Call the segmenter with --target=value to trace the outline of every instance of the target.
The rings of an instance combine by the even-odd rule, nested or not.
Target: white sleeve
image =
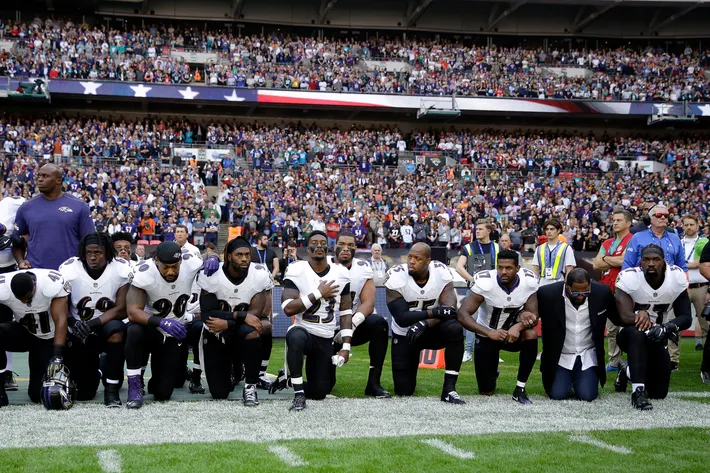
[[[568,245],[567,248],[565,256],[565,266],[572,266],[576,267],[577,265],[576,260],[574,255],[574,251],[571,245]]]
[[[637,280],[637,276],[638,274],[635,268],[631,268],[620,272],[617,278],[616,284],[616,288],[621,290],[628,294],[632,294],[638,287]]]
[[[535,250],[531,263],[533,266],[538,267],[540,266],[538,258],[541,246],[538,246]]]

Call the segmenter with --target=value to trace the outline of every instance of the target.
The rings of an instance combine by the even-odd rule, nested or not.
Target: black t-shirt
[[[265,264],[270,272],[274,271],[273,270],[273,261],[276,256],[275,252],[270,248],[263,250],[259,250],[258,248],[254,248],[252,252],[252,262],[259,264]]]
[[[704,247],[699,261],[701,263],[710,263],[710,243],[706,243]]]

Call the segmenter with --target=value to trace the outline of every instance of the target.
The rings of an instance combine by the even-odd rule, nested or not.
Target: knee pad
[[[463,342],[464,338],[464,333],[462,325],[456,321],[451,321],[451,323],[447,323],[443,328],[442,326],[442,332],[449,341],[454,342],[458,341]]]
[[[289,347],[299,347],[304,348],[307,342],[308,338],[308,333],[303,329],[299,328],[295,328],[288,331],[286,337],[286,342]]]

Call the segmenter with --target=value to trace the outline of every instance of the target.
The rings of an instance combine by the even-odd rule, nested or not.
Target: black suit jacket
[[[537,294],[539,313],[542,323],[542,332],[543,348],[540,368],[542,375],[544,389],[549,395],[551,389],[566,336],[566,315],[563,291],[565,282],[561,281],[538,288]],[[607,317],[618,326],[620,322],[616,307],[615,299],[609,287],[593,281],[591,285],[591,293],[588,299],[591,322],[591,330],[598,360],[597,374],[602,387],[606,381],[606,352],[604,348],[604,336]]]

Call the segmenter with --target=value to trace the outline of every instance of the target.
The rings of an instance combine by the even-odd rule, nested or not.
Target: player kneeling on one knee
[[[155,400],[164,401],[169,400],[172,395],[178,376],[185,377],[184,370],[179,369],[182,359],[180,345],[187,335],[185,315],[187,305],[191,297],[191,289],[196,276],[202,267],[202,261],[188,252],[182,252],[177,243],[168,241],[158,245],[154,258],[139,265],[134,271],[133,279],[127,295],[127,311],[130,322],[127,332],[126,347],[126,361],[129,387],[127,408],[140,408],[143,404],[143,392],[141,384],[141,368],[144,362],[144,355],[150,351],[152,376],[148,384],[148,392],[154,395]]]
[[[375,305],[376,289],[373,280],[373,272],[369,263],[360,259],[354,258],[356,247],[356,242],[354,234],[344,230],[338,236],[336,241],[335,256],[332,262],[345,266],[350,272],[351,280],[350,285],[353,307],[352,328],[353,332],[352,341],[352,346],[360,346],[369,343],[370,365],[367,384],[365,390],[365,395],[379,398],[388,398],[392,397],[381,385],[381,375],[389,341],[389,326],[386,319],[377,314],[373,314]],[[342,348],[342,330],[338,330],[334,338],[333,355],[337,355]],[[337,365],[333,365],[331,369],[331,390],[335,386]]]
[[[7,306],[12,312],[14,321],[0,324],[0,408],[8,405],[8,399],[5,389],[5,382],[7,362],[6,352],[29,352],[29,384],[28,395],[32,402],[39,403],[43,392],[43,381],[51,382],[58,376],[65,380],[67,370],[64,364],[64,354],[67,337],[68,305],[67,300],[70,290],[70,284],[65,282],[61,274],[56,271],[43,269],[27,269],[0,275],[0,304]],[[48,402],[44,402],[46,407],[53,408]],[[72,407],[69,402],[64,408]]]
[[[265,265],[251,263],[251,245],[244,237],[237,237],[226,244],[224,255],[224,263],[218,271],[208,278],[202,271],[198,274],[197,283],[201,290],[200,300],[201,314],[204,324],[200,346],[200,356],[211,395],[216,399],[225,399],[232,390],[232,373],[235,363],[240,363],[236,368],[240,370],[243,361],[245,370],[245,387],[243,391],[243,402],[245,406],[258,406],[257,386],[262,358],[262,341],[260,335],[263,329],[260,317],[265,312],[267,294],[271,294],[274,284],[270,273]]]
[[[615,298],[619,316],[626,320],[634,320],[634,325],[622,328],[617,337],[618,346],[628,355],[628,366],[619,370],[615,385],[616,391],[625,392],[629,378],[632,384],[632,406],[641,410],[651,410],[652,405],[649,399],[664,399],[668,393],[671,374],[671,364],[667,346],[668,340],[678,341],[678,332],[689,328],[692,322],[691,313],[691,302],[687,291],[688,283],[685,273],[680,267],[666,264],[663,249],[651,243],[642,249],[640,267],[625,269],[617,277]],[[667,322],[667,315],[672,310],[676,317]]]
[[[106,352],[106,361],[102,371],[104,386],[104,402],[107,407],[120,407],[119,387],[123,378],[124,348],[126,326],[122,321],[126,316],[126,298],[131,276],[131,267],[125,260],[116,257],[111,237],[105,233],[89,233],[79,243],[79,256],[68,260],[59,267],[59,271],[71,285],[69,328],[71,332],[67,361],[72,379],[77,385],[77,401],[94,399],[101,380],[99,374],[99,355]]]
[[[495,270],[481,271],[474,276],[470,292],[462,303],[457,318],[463,327],[475,333],[476,337],[474,348],[474,364],[479,393],[485,395],[492,395],[496,389],[499,355],[500,351],[519,352],[519,366],[516,386],[513,392],[513,400],[523,404],[532,404],[525,390],[525,386],[536,360],[537,352],[537,337],[532,320],[525,322],[520,321],[521,314],[527,314],[535,321],[538,316],[536,293],[538,286],[538,279],[532,271],[519,268],[518,254],[509,250],[499,251]],[[478,321],[472,318],[484,302],[483,310],[479,311]]]
[[[290,410],[299,411],[306,408],[306,397],[313,399],[324,399],[330,389],[331,363],[341,366],[348,361],[352,337],[352,306],[350,290],[350,271],[341,264],[329,264],[327,258],[328,246],[326,233],[315,230],[310,236],[308,242],[308,260],[291,263],[286,269],[283,282],[282,307],[286,316],[294,316],[294,324],[289,328],[286,338],[286,358],[291,381],[295,394]],[[336,325],[335,316],[335,309],[339,310],[343,348],[335,355],[331,354]],[[287,385],[285,374],[280,371],[279,378],[272,385],[270,392],[282,389]],[[303,379],[303,356],[307,356],[306,369],[307,385]]]
[[[441,397],[442,401],[455,404],[465,404],[456,391],[456,384],[464,352],[464,338],[462,326],[455,320],[456,314],[457,298],[453,288],[453,277],[448,267],[443,263],[431,260],[431,249],[426,243],[417,243],[409,250],[407,264],[394,266],[388,271],[385,284],[387,291],[387,304],[393,318],[392,325],[392,345],[391,354],[395,395],[412,396],[415,390],[421,349],[445,350],[445,375]]]

